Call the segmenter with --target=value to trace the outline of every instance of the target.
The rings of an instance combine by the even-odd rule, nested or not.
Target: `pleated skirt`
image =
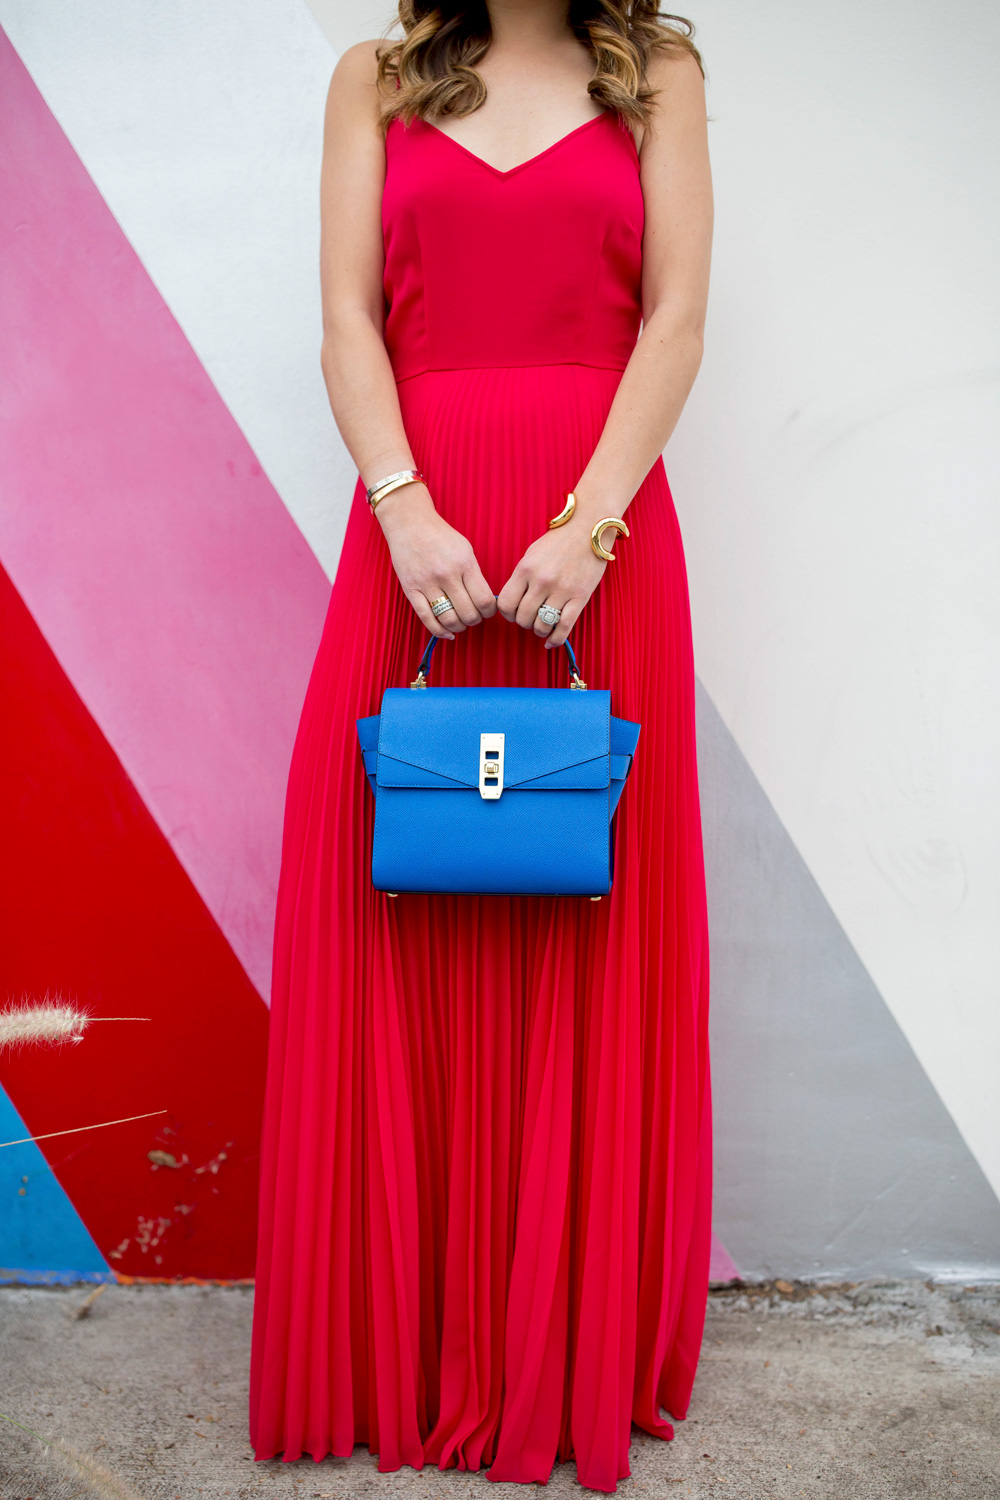
[[[385,896],[370,885],[373,802],[358,749],[355,720],[379,711],[383,689],[409,683],[427,636],[397,584],[384,538],[358,485],[290,766],[275,930],[271,1023],[261,1157],[258,1252],[251,1361],[250,1436],[257,1458],[344,1455],[366,1443],[383,1471],[427,1464],[487,1469],[490,1480],[546,1482],[556,1461],[574,1459],[582,1486],[607,1493],[628,1473],[631,1424],[667,1439],[689,1408],[707,1300],[711,1197],[708,938],[696,755],[691,621],[681,535],[662,460],[657,460],[627,512],[630,529],[571,636],[586,682],[612,691],[613,712],[643,725],[636,760],[618,811],[613,893],[599,902],[557,897]],[[600,436],[621,372],[564,365],[428,372],[398,384],[406,432],[442,516],[469,537],[495,593],[579,478]],[[434,683],[562,686],[565,656],[498,615],[435,650]]]

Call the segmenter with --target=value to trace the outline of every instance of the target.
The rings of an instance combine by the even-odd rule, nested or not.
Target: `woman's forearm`
[[[376,519],[385,536],[396,577],[421,622],[432,635],[449,639],[497,611],[494,590],[483,577],[471,543],[441,517],[425,484],[414,481],[391,492],[377,503]],[[321,361],[331,407],[339,430],[367,488],[397,471],[417,467],[405,433],[394,375],[381,330],[370,313],[363,308],[326,311]],[[439,617],[432,612],[431,603],[446,598],[452,606]]]
[[[417,467],[404,428],[392,367],[382,334],[364,309],[353,309],[327,315],[321,354],[321,364],[330,403],[338,429],[367,488],[397,470]]]
[[[612,514],[622,516],[674,430],[700,366],[703,352],[702,328],[687,311],[666,303],[657,308],[646,322],[621,379],[599,441],[574,491],[583,519]]]

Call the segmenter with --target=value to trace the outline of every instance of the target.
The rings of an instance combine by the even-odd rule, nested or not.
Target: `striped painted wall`
[[[0,1150],[0,1276],[31,1280],[250,1275],[273,911],[285,775],[355,477],[330,415],[319,372],[318,177],[323,99],[338,50],[380,29],[391,13],[341,0],[183,0],[153,15],[134,0],[0,0],[0,340],[0,701],[3,719],[0,999],[64,993],[96,1015],[149,1017],[94,1027],[79,1046],[0,1059],[0,1139],[48,1138]],[[996,1005],[1000,846],[992,748],[1000,721],[997,640],[996,380],[989,338],[995,220],[977,147],[999,123],[987,65],[998,22],[986,5],[962,0],[950,34],[893,0],[874,18],[854,0],[829,17],[767,1],[751,15],[730,0],[707,0],[694,17],[707,58],[718,228],[708,348],[700,379],[666,457],[689,555],[699,676],[699,750],[709,868],[717,1150],[715,1275],[1000,1275],[1000,1022]],[[153,1110],[156,1118],[79,1134],[51,1133]]]

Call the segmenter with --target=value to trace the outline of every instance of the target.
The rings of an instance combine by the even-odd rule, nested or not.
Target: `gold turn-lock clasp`
[[[479,786],[480,796],[485,800],[499,800],[503,790],[504,780],[504,733],[481,733],[480,742],[479,773]]]

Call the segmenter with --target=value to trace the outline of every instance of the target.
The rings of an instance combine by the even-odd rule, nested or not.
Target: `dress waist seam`
[[[483,364],[437,367],[431,367],[403,376],[395,377],[395,384],[399,386],[427,374],[456,373],[477,370],[502,370],[576,368],[612,371],[620,374],[624,372],[625,365],[612,364],[603,364],[591,361],[563,361],[490,365]]]

